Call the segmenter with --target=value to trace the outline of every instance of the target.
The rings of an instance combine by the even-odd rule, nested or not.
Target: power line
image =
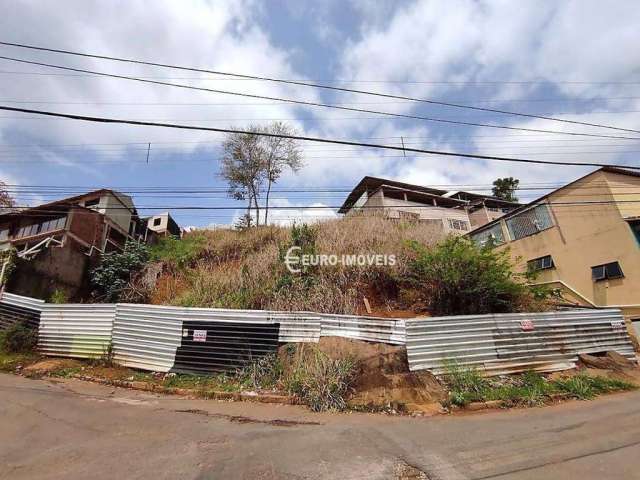
[[[54,49],[30,45],[6,42],[0,42],[0,45],[78,56],[135,64],[212,74],[230,77],[263,81],[309,87],[345,93],[351,93],[388,98],[449,107],[476,110],[486,112],[517,116],[528,118],[534,118],[565,123],[582,125],[636,133],[640,133],[640,130],[629,129],[601,124],[530,114],[483,107],[478,107],[456,103],[432,100],[399,95],[395,95],[341,87],[337,87],[318,83],[311,83],[294,80],[287,80],[270,77],[233,73],[151,62],[147,61],[91,54],[66,50]],[[86,73],[94,73],[87,71]]]
[[[275,138],[283,138],[304,141],[355,146],[369,148],[374,148],[425,154],[461,157],[485,160],[555,165],[605,167],[622,167],[640,171],[640,167],[611,164],[584,162],[557,162],[541,160],[503,157],[453,152],[430,150],[396,146],[366,143],[342,140],[338,140],[315,137],[292,135],[285,135],[262,132],[253,132],[257,135]],[[141,126],[148,126],[199,131],[208,131],[221,133],[246,134],[246,131],[231,129],[175,124],[152,122],[147,122],[101,117],[88,116],[19,108],[6,106],[0,106],[0,110],[12,111],[26,113],[65,118],[90,122],[110,124],[123,124]]]
[[[287,103],[357,112],[374,114],[408,119],[429,121],[450,124],[521,131],[527,131],[541,133],[549,133],[565,135],[638,140],[640,137],[628,137],[588,133],[559,131],[555,130],[536,129],[530,128],[462,121],[457,121],[425,116],[387,112],[328,104],[317,102],[291,99],[215,89],[175,83],[143,79],[138,77],[129,76],[63,66],[8,57],[0,55],[0,59],[66,70],[82,72],[112,78],[122,79],[158,85],[168,86],[193,90],[252,98],[286,102]],[[640,133],[639,131],[609,127],[615,129]]]
[[[282,81],[295,82],[303,82],[308,85],[310,82],[340,84],[371,83],[394,84],[423,84],[446,85],[468,86],[481,85],[485,86],[504,85],[526,85],[552,83],[561,84],[594,85],[640,85],[640,81],[636,82],[596,81],[572,81],[550,80],[526,81],[450,81],[442,80],[438,81],[418,80],[390,80],[368,79],[282,79]],[[192,77],[154,76],[144,78],[201,80],[212,81],[263,81],[258,78],[241,78],[229,73],[236,78],[214,78]],[[90,77],[90,75],[40,72],[13,71],[0,70],[0,74],[47,76]]]

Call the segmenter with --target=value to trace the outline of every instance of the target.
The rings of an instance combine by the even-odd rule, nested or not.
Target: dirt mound
[[[354,390],[347,403],[352,407],[375,410],[390,408],[403,410],[407,404],[426,404],[441,401],[446,397],[446,392],[433,375],[428,372],[409,372],[405,347],[347,339],[338,337],[323,337],[318,344],[318,349],[332,358],[352,358],[356,363],[356,378],[353,386]]]
[[[40,361],[24,368],[24,372],[32,374],[45,374],[64,369],[81,367],[83,365],[80,361],[71,359],[62,359],[54,358]]]
[[[636,363],[614,351],[610,351],[603,355],[595,355],[583,354],[579,355],[578,368],[571,373],[582,373],[591,376],[603,376],[637,384],[640,385],[640,370]]]
[[[635,363],[625,357],[614,351],[608,351],[605,355],[599,356],[587,354],[583,354],[579,355],[579,361],[588,368],[593,368],[620,371],[627,369],[636,367]]]

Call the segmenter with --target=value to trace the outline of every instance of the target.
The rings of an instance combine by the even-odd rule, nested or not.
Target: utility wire
[[[521,131],[527,131],[541,133],[550,133],[564,135],[625,139],[630,140],[638,140],[640,137],[628,137],[598,134],[539,129],[473,122],[450,120],[433,117],[387,112],[328,104],[317,102],[299,100],[238,92],[200,87],[190,85],[144,79],[137,77],[109,73],[32,61],[10,57],[0,56],[1,59],[22,63],[93,74],[99,76],[122,79],[152,84],[230,95],[267,100],[277,101],[308,106],[319,107],[396,117],[401,118],[436,122],[450,124]],[[634,130],[625,130],[623,131],[637,132]]]
[[[420,149],[410,147],[404,148],[400,146],[386,145],[305,136],[276,134],[264,132],[252,132],[257,135],[275,138],[284,138],[303,141],[364,147],[436,155],[470,158],[493,161],[500,161],[524,163],[573,166],[610,167],[621,167],[640,171],[640,167],[590,162],[557,162],[541,160],[503,157],[465,153]],[[0,110],[10,111],[71,119],[97,123],[114,124],[120,124],[169,128],[198,131],[205,131],[235,134],[246,134],[247,131],[240,130],[188,125],[138,121],[121,119],[70,114],[39,110],[25,109],[0,105]]]
[[[524,113],[482,107],[478,107],[456,103],[431,100],[399,95],[395,95],[349,88],[332,86],[318,83],[310,83],[301,81],[280,79],[271,77],[233,73],[197,68],[158,63],[140,60],[90,54],[66,50],[54,49],[30,45],[0,41],[0,45],[78,56],[99,59],[135,64],[166,68],[185,71],[190,71],[244,79],[258,80],[286,84],[316,88],[320,89],[388,98],[451,107],[530,118],[535,118],[558,122],[581,125],[636,133],[640,133],[640,130],[629,129],[601,124],[592,123]]]

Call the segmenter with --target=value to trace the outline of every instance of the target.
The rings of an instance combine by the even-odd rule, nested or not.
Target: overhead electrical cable
[[[272,77],[233,73],[199,68],[173,65],[134,59],[92,54],[9,42],[0,41],[0,45],[76,56],[127,63],[203,73],[245,79],[257,80],[308,87],[341,92],[367,95],[449,107],[475,110],[494,113],[566,123],[637,133],[640,133],[640,130],[636,130],[613,126],[558,118],[489,108],[472,106],[456,103],[432,100],[399,95],[395,95],[349,88],[332,86],[318,83],[311,83],[302,81],[281,79]]]
[[[257,135],[274,138],[284,138],[310,142],[345,145],[425,154],[469,158],[493,161],[500,161],[524,163],[572,166],[613,167],[621,167],[636,170],[640,170],[639,166],[628,166],[624,165],[589,162],[557,162],[533,159],[514,158],[466,153],[419,149],[411,147],[394,146],[324,138],[294,135],[286,135],[263,132],[253,132]],[[225,128],[219,128],[189,125],[138,121],[122,119],[71,114],[39,110],[25,109],[0,105],[0,110],[10,111],[71,119],[88,122],[110,124],[120,124],[140,126],[148,126],[186,130],[238,134],[246,134],[247,131]]]
[[[387,112],[328,104],[317,102],[254,94],[201,87],[191,85],[143,79],[138,77],[96,71],[27,60],[4,56],[0,56],[0,59],[66,70],[90,73],[99,76],[128,80],[144,83],[174,87],[193,90],[252,98],[270,100],[302,105],[381,115],[385,116],[450,124],[511,130],[564,135],[622,139],[631,140],[638,140],[640,137],[629,137],[589,133],[539,129],[463,121],[416,115]],[[640,131],[622,130],[640,133]]]

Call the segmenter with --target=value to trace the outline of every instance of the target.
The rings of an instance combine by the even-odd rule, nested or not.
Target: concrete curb
[[[263,394],[251,392],[206,391],[190,389],[169,387],[145,382],[135,381],[111,380],[79,374],[75,374],[70,377],[80,380],[112,386],[156,393],[195,397],[195,398],[234,401],[245,401],[262,403],[283,404],[293,405],[297,403],[295,397],[291,396],[272,394]]]

